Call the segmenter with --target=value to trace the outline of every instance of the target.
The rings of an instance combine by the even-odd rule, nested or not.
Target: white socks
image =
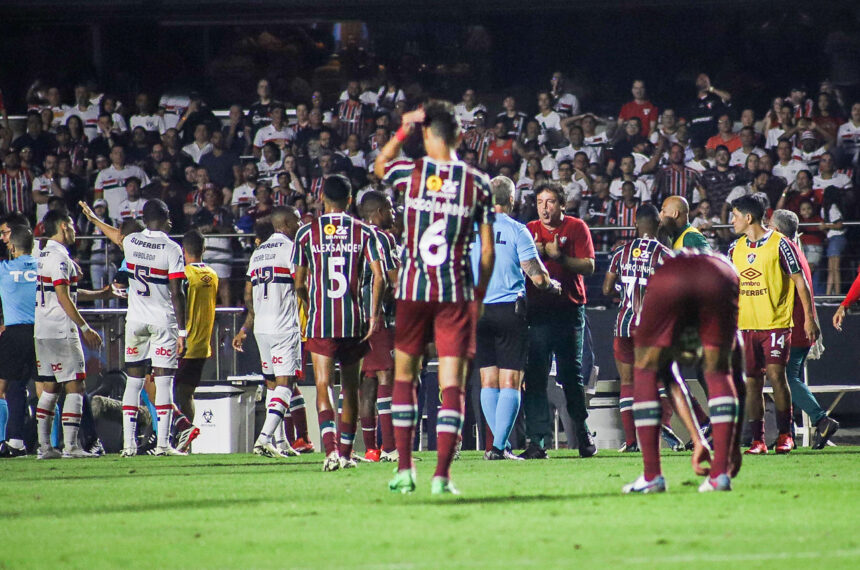
[[[140,393],[144,385],[144,378],[127,376],[125,389],[122,401],[123,423],[123,440],[125,449],[137,449],[136,432],[138,407],[140,403]],[[153,422],[157,419],[153,418]]]
[[[61,416],[64,436],[65,451],[67,452],[74,448],[79,447],[78,442],[78,435],[80,427],[83,402],[83,395],[76,393],[68,393],[66,395]]]
[[[285,414],[289,409],[289,404],[291,397],[291,390],[285,386],[278,386],[273,390],[267,390],[267,409],[268,411],[264,425],[260,435],[271,441],[276,434],[278,429],[283,433],[283,419]]]
[[[155,402],[154,402],[157,414],[157,447],[165,447],[169,446],[169,438],[173,412],[173,376],[155,376],[154,380],[156,387]]]
[[[43,391],[38,401],[36,410],[38,439],[39,445],[42,449],[51,447],[51,432],[57,403],[59,395],[55,393],[51,393]]]

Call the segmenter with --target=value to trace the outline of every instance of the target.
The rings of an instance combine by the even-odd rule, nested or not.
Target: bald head
[[[670,196],[664,200],[660,214],[660,221],[662,226],[672,230],[676,230],[686,226],[689,222],[689,205],[685,198],[678,196]]]
[[[291,206],[279,206],[272,209],[271,222],[275,231],[293,238],[298,228],[300,218],[295,208]]]

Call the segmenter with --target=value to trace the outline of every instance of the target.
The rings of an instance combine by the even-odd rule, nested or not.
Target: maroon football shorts
[[[365,375],[374,375],[379,371],[393,370],[394,364],[393,356],[394,344],[394,329],[390,327],[381,327],[369,338],[370,350],[362,364],[362,370]]]
[[[702,345],[706,347],[732,347],[737,329],[739,282],[737,274],[729,264],[715,257],[682,255],[667,260],[649,280],[637,326],[633,334],[635,347],[670,347],[677,343],[681,332],[688,326],[698,331]]]
[[[395,331],[395,349],[414,356],[423,356],[427,343],[435,341],[438,357],[450,357],[473,358],[475,351],[475,330],[477,318],[477,305],[473,302],[431,302],[398,300],[396,308]]]
[[[347,337],[345,338],[309,338],[306,343],[306,347],[309,352],[313,354],[318,354],[333,358],[339,362],[342,366],[349,366],[361,360],[368,352],[370,348],[368,342],[363,340],[359,337]]]
[[[616,360],[622,363],[631,365],[635,362],[633,337],[619,337],[615,336],[613,344],[614,356]]]
[[[791,329],[759,330],[745,330],[741,332],[744,343],[746,375],[761,378],[767,365],[774,364],[786,366],[789,360],[791,344]]]

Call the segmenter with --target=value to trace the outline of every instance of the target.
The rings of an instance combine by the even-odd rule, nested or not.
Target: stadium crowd
[[[773,211],[793,212],[803,225],[798,240],[811,274],[806,291],[797,249],[778,244],[780,262],[796,285],[807,323],[812,323],[811,292],[842,295],[842,257],[850,245],[844,223],[857,218],[855,190],[860,156],[860,102],[847,101],[826,81],[815,94],[798,85],[765,110],[747,108],[700,73],[686,108],[660,108],[649,100],[643,80],[632,81],[631,97],[614,119],[585,111],[560,72],[535,94],[537,114],[526,113],[512,95],[491,113],[471,88],[451,110],[462,135],[445,120],[447,110],[432,106],[425,119],[422,96],[407,95],[396,81],[348,81],[336,101],[324,102],[320,91],[308,102],[279,102],[265,78],[257,82],[257,100],[249,106],[234,105],[219,119],[200,94],[138,95],[132,103],[76,85],[71,106],[56,85],[31,89],[25,132],[14,138],[6,118],[0,136],[0,197],[4,218],[4,242],[14,262],[28,246],[27,224],[59,277],[45,278],[62,309],[92,349],[102,340],[62,299],[69,288],[81,302],[116,303],[124,295],[114,281],[117,272],[148,287],[162,284],[158,310],[142,301],[126,331],[127,386],[122,405],[125,456],[137,454],[138,396],[152,374],[156,454],[181,454],[195,437],[190,391],[180,396],[181,379],[194,386],[210,349],[179,359],[203,311],[214,313],[214,305],[246,305],[250,316],[232,344],[238,351],[253,325],[266,374],[268,417],[254,451],[274,458],[308,450],[304,404],[296,384],[306,359],[291,343],[286,362],[274,367],[281,327],[297,329],[298,323],[269,322],[301,304],[318,387],[328,387],[328,371],[339,361],[345,396],[337,417],[327,389],[318,391],[317,403],[326,454],[325,471],[349,467],[359,415],[371,458],[400,462],[392,490],[414,490],[410,453],[416,398],[404,385],[414,377],[425,338],[404,332],[406,322],[436,322],[440,393],[439,462],[433,492],[455,492],[447,474],[463,421],[461,367],[472,351],[439,336],[440,323],[459,331],[466,317],[437,310],[430,318],[408,303],[464,301],[488,291],[494,244],[507,244],[493,229],[492,218],[511,218],[512,240],[524,240],[507,292],[494,301],[500,311],[479,321],[502,338],[488,348],[478,340],[482,411],[494,436],[488,459],[514,458],[507,441],[522,398],[529,444],[520,459],[545,458],[550,435],[546,382],[554,355],[580,456],[596,454],[582,390],[586,280],[624,272],[610,256],[635,239],[667,238],[669,245],[738,253],[734,238],[768,241],[767,227]],[[453,186],[447,166],[430,172],[456,151],[470,193],[462,206],[476,224],[452,225],[431,244],[409,233],[421,223],[422,188],[445,195]],[[48,443],[59,381],[67,383],[63,421],[67,455],[89,456],[76,440],[84,410],[78,377],[40,368],[39,440],[45,458],[58,454]],[[412,357],[363,371],[374,378],[371,398],[359,395],[361,346],[314,342],[332,329],[345,338],[368,337]],[[468,285],[408,262],[417,251],[425,262],[440,247],[451,253],[437,264],[460,263],[477,235],[472,253],[476,279]],[[361,309],[357,292],[352,309],[322,308],[315,291],[341,287],[372,273]],[[352,236],[345,271],[333,273],[319,234],[338,235],[341,228]],[[159,344],[164,313],[179,327],[178,350],[156,353],[147,366],[139,356]],[[384,310],[386,281],[389,296],[397,289],[396,339],[376,337]],[[263,248],[276,257],[285,243],[297,252],[284,258],[281,278],[254,263]],[[519,316],[517,289],[529,298],[528,326],[518,329],[519,341],[499,332]],[[675,399],[675,412],[697,416],[692,434],[711,425],[698,402]],[[787,426],[791,397],[781,392],[778,452],[788,452]],[[158,274],[140,276],[132,261],[166,256]],[[172,281],[190,277],[188,266],[211,269],[183,294]],[[268,306],[268,290],[278,284],[295,297],[286,305]],[[795,385],[786,376],[787,348],[781,372],[767,372],[776,389]],[[822,446],[839,425],[821,415],[818,443]],[[753,453],[765,453],[763,425],[753,427]],[[665,405],[659,426],[667,442],[683,446],[667,425]],[[190,300],[195,286],[209,290],[197,309]],[[616,287],[606,286],[602,302],[617,302]],[[729,431],[721,431],[723,472]],[[163,233],[183,234],[182,249]],[[229,284],[238,275],[249,277],[244,287]],[[385,442],[375,441],[377,413]],[[628,451],[638,448],[626,425]],[[814,343],[818,331],[807,328],[806,339]],[[773,322],[792,319],[783,309]],[[423,124],[423,141],[411,135]],[[366,315],[371,330],[358,326]]]

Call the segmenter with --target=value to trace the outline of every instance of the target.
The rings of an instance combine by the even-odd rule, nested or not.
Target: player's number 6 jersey
[[[123,247],[130,276],[127,321],[148,324],[163,327],[171,327],[177,325],[168,284],[170,279],[185,279],[183,256],[180,246],[161,231],[145,230],[141,232],[131,234],[123,240]]]

